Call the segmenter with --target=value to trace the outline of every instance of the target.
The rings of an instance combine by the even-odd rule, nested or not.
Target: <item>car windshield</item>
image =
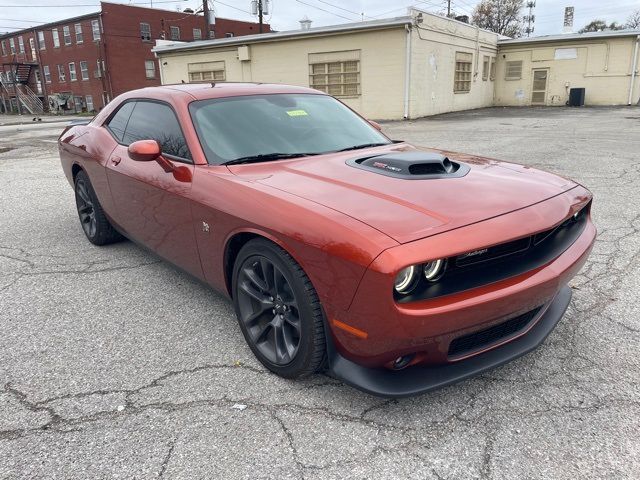
[[[313,94],[273,94],[232,97],[192,102],[189,108],[192,119],[209,164],[242,163],[249,161],[264,161],[337,151],[368,146],[390,144],[390,140],[340,102],[329,96]]]

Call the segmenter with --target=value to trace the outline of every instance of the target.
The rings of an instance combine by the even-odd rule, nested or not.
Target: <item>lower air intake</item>
[[[448,354],[449,357],[455,357],[485,348],[517,333],[524,329],[537,315],[541,308],[540,306],[530,311],[483,330],[459,337],[453,340],[450,344]]]

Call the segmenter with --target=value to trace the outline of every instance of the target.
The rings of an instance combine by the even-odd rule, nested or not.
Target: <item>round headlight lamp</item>
[[[441,277],[444,272],[445,262],[443,259],[439,259],[426,263],[423,268],[424,275],[427,280],[431,282],[435,282]]]
[[[410,292],[415,287],[418,276],[417,268],[414,266],[410,266],[403,269],[396,275],[394,286],[396,291],[401,294],[406,294]]]

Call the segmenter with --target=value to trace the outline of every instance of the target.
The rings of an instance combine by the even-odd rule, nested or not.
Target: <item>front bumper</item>
[[[411,396],[437,389],[499,366],[532,351],[540,345],[555,327],[567,309],[572,295],[571,289],[565,285],[559,290],[542,315],[527,333],[499,347],[458,362],[432,366],[416,365],[396,372],[385,368],[368,368],[353,362],[340,355],[330,341],[328,347],[329,361],[328,374],[354,387],[371,394],[390,398]]]

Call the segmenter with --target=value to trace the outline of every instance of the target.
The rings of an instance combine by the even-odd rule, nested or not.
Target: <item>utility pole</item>
[[[203,12],[205,24],[204,32],[205,34],[205,39],[209,39],[210,38],[210,34],[209,13],[209,9],[208,0],[203,0]]]
[[[532,25],[535,21],[535,15],[532,14],[532,10],[536,5],[535,1],[528,1],[525,7],[529,9],[529,13],[523,17],[524,21],[529,25],[525,28],[525,32],[528,38],[534,31],[534,27]]]
[[[447,17],[450,18],[451,14],[451,0],[447,0]]]
[[[259,27],[259,33],[263,33],[263,7],[262,0],[258,0],[258,7]]]

